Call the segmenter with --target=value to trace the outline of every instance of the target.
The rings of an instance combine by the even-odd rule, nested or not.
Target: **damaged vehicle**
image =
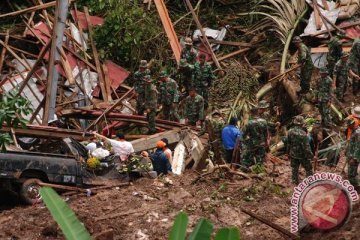
[[[40,200],[39,190],[41,182],[48,183],[80,187],[84,188],[91,185],[102,185],[105,181],[114,180],[120,180],[123,176],[116,169],[116,159],[112,157],[106,159],[105,166],[95,171],[87,169],[86,160],[88,156],[88,152],[84,146],[72,138],[64,138],[61,143],[60,150],[61,154],[54,154],[24,151],[8,151],[4,153],[0,153],[0,190],[8,190],[17,193],[25,203],[33,204]]]

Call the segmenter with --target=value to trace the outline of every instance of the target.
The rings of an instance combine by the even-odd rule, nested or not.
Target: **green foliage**
[[[186,236],[186,230],[188,223],[188,217],[186,213],[180,212],[175,219],[174,223],[169,236],[169,240],[185,240]],[[213,229],[213,225],[209,221],[205,219],[201,219],[195,227],[193,231],[187,239],[190,240],[210,240],[212,233]],[[240,233],[238,227],[233,227],[231,228],[222,228],[216,233],[215,240],[240,240]]]
[[[218,231],[215,237],[215,240],[227,240],[240,239],[240,232],[238,228],[237,227],[234,227],[230,228],[223,228]]]
[[[176,218],[174,224],[170,233],[169,240],[184,240],[186,236],[186,230],[188,223],[189,220],[187,215],[185,213],[181,212],[176,216]]]
[[[44,187],[40,189],[41,196],[46,206],[54,219],[59,225],[63,233],[68,240],[88,240],[92,238],[82,223],[78,219],[75,214],[71,209],[59,196],[52,188]]]
[[[30,106],[30,102],[26,99],[20,96],[15,96],[18,94],[15,92],[8,92],[3,95],[0,101],[0,128],[5,124],[6,126],[16,128],[20,125],[24,128],[26,127],[26,120],[22,117],[29,114],[33,111]],[[0,134],[0,149],[2,152],[6,151],[5,146],[12,143],[12,139],[8,133]]]
[[[151,163],[144,163],[142,162],[143,158],[141,155],[131,155],[126,161],[122,161],[121,164],[122,164],[119,169],[119,172],[122,173],[128,173],[132,171],[137,169],[138,170],[147,172],[150,171]]]

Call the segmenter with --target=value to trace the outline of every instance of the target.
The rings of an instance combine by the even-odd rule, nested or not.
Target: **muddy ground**
[[[113,239],[125,240],[140,239],[167,239],[170,230],[175,217],[180,211],[186,212],[190,218],[189,225],[191,230],[200,218],[208,218],[214,225],[215,229],[226,226],[238,226],[241,233],[242,239],[290,239],[284,235],[242,212],[239,207],[248,209],[289,230],[290,202],[293,185],[291,184],[289,162],[284,164],[276,167],[275,171],[280,176],[276,177],[267,176],[263,180],[255,179],[246,180],[239,176],[229,178],[222,173],[214,173],[195,182],[199,174],[189,170],[183,175],[179,177],[170,177],[174,185],[168,185],[156,180],[143,178],[139,179],[129,186],[100,191],[97,195],[89,197],[83,195],[71,196],[67,201],[82,222],[93,236],[102,233],[113,235]],[[64,237],[47,210],[41,203],[35,206],[24,206],[18,205],[9,209],[2,209],[0,213],[0,239],[64,239]],[[302,234],[302,239],[359,239],[357,232],[360,226],[360,210],[356,203],[351,218],[347,224],[338,230],[326,233],[315,232]],[[340,172],[342,168],[330,169],[326,166],[321,166],[319,170],[324,171]],[[268,164],[268,172],[272,172],[272,164]],[[343,158],[338,166],[345,164]],[[99,239],[106,239],[106,235]],[[302,170],[301,177],[305,175]]]

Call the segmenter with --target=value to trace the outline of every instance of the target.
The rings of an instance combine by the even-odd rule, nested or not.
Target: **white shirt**
[[[97,147],[97,146],[95,142],[92,142],[88,144],[87,143],[86,148],[89,152],[90,151],[91,154]]]
[[[172,164],[172,152],[168,147],[164,152],[167,157],[169,158],[170,164]]]
[[[131,143],[127,141],[120,141],[109,139],[109,141],[112,146],[112,150],[114,153],[114,154],[119,156],[122,161],[123,161],[127,160],[129,155],[132,153],[134,153],[134,151],[133,147]]]

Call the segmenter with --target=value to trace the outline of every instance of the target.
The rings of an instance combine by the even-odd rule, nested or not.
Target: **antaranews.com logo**
[[[342,177],[334,173],[324,172],[320,172],[308,177],[301,182],[294,190],[291,201],[291,232],[293,233],[301,231],[305,227],[310,225],[312,227],[319,230],[331,230],[343,226],[349,219],[352,209],[352,202],[359,200],[359,196],[355,189],[348,180],[343,180]]]

